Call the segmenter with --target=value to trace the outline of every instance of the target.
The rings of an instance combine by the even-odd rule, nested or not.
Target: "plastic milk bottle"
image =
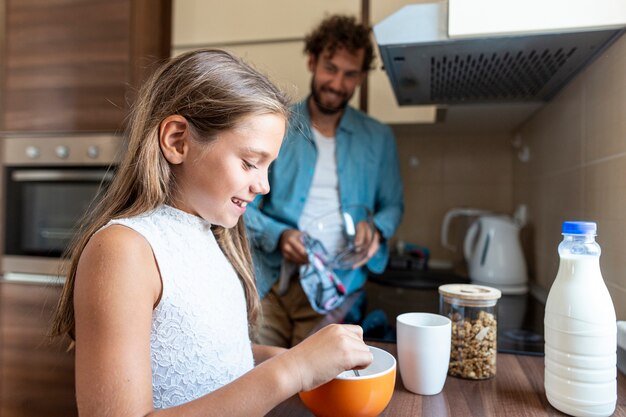
[[[616,337],[617,331],[615,310],[610,295],[601,275],[599,259],[602,250],[595,240],[597,225],[593,222],[564,222],[562,226],[563,241],[558,246],[560,261],[558,272],[547,299],[544,318],[545,336],[545,389],[548,400],[553,407],[572,416],[609,416],[615,411],[617,397],[616,350]]]

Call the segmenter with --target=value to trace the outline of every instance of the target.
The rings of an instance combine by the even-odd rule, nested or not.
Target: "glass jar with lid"
[[[487,379],[496,375],[497,329],[497,301],[501,296],[500,290],[485,286],[469,284],[447,284],[439,287],[440,301],[440,314],[447,317],[452,321],[451,354],[448,375],[471,379]]]

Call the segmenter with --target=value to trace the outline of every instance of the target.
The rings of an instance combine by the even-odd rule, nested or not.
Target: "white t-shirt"
[[[336,158],[336,144],[335,137],[325,137],[316,129],[312,128],[314,138],[318,152],[317,160],[310,190],[298,225],[300,230],[306,232],[313,237],[321,241],[329,254],[334,255],[346,244],[342,228],[342,217],[340,208],[339,189]]]

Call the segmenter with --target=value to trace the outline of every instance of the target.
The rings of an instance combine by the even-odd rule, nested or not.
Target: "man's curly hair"
[[[370,35],[371,29],[370,27],[357,22],[356,18],[351,16],[333,15],[323,20],[318,27],[305,37],[305,45],[304,52],[309,53],[317,58],[323,51],[328,50],[332,57],[338,48],[344,48],[351,53],[356,53],[359,49],[363,48],[365,52],[362,70],[365,71],[372,69],[372,65],[374,58],[374,50]]]

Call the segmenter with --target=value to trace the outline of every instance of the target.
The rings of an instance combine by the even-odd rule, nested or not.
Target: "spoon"
[[[355,375],[355,376],[360,377],[359,371],[355,369],[353,371]]]

